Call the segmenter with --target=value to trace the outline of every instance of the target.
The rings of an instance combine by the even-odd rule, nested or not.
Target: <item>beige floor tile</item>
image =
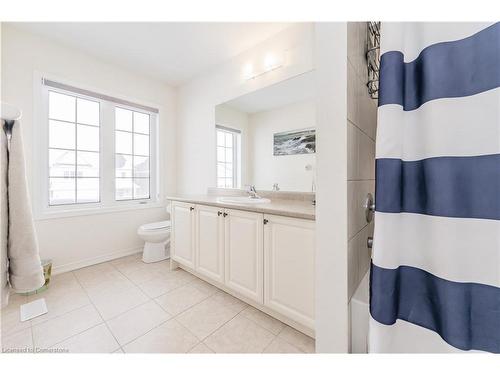
[[[73,273],[80,283],[84,283],[92,281],[96,278],[103,278],[110,274],[117,271],[110,262],[106,262],[86,267],[73,271]]]
[[[112,319],[107,322],[109,328],[121,346],[126,344],[137,338],[157,326],[171,318],[172,317],[152,300],[144,304],[134,308]]]
[[[198,303],[209,297],[211,295],[201,289],[196,287],[191,284],[187,284],[160,296],[156,300],[161,307],[174,316],[184,311]]]
[[[278,336],[280,338],[296,347],[302,351],[308,353],[315,353],[315,340],[312,338],[294,329],[287,325],[281,332]]]
[[[133,269],[121,270],[119,271],[121,272],[131,281],[135,284],[142,284],[147,282],[153,279],[161,276],[157,271],[149,269],[150,270],[145,270],[140,268],[134,267]]]
[[[190,285],[198,289],[207,294],[212,295],[219,291],[220,291],[220,289],[198,278],[196,278],[188,285]]]
[[[133,287],[117,291],[110,292],[105,290],[100,293],[91,294],[90,297],[93,303],[105,321],[108,320],[144,303],[149,299],[138,287],[132,286]]]
[[[0,342],[1,342],[1,353],[24,353],[32,350],[33,346],[32,333],[31,328],[26,328],[19,331],[13,333],[9,335],[2,335]]]
[[[200,339],[204,339],[205,338],[234,317],[238,313],[210,297],[180,314],[175,319],[179,321],[182,325],[186,327]]]
[[[74,272],[75,276],[86,291],[90,294],[97,292],[101,292],[104,290],[111,292],[121,290],[132,287],[133,283],[114,267],[108,263],[103,263],[98,265],[81,269]]]
[[[128,262],[114,265],[120,272],[133,282],[137,284],[143,283],[150,280],[163,274],[159,271],[159,267],[157,263],[145,263],[139,259],[134,262]]]
[[[253,321],[262,327],[268,330],[275,335],[278,335],[285,326],[285,324],[278,320],[270,316],[251,306],[249,306],[241,312],[241,315]]]
[[[155,328],[139,338],[124,346],[123,349],[126,353],[186,353],[199,343],[199,340],[190,332],[173,319],[172,319]]]
[[[156,271],[157,271],[161,274],[172,272],[176,272],[175,270],[171,270],[170,267],[170,260],[164,260],[164,261],[152,263],[151,265],[153,265]]]
[[[207,346],[203,343],[199,343],[199,344],[189,351],[189,353],[198,354],[213,354],[214,352]]]
[[[120,348],[119,345],[104,323],[103,323],[74,336],[54,346],[53,349],[61,349],[66,350],[70,353],[111,353]]]
[[[91,304],[63,315],[33,326],[33,336],[35,348],[48,348],[73,336],[99,324],[102,320],[95,308]]]
[[[275,337],[272,333],[256,324],[256,323],[240,315],[238,315],[207,338],[204,342],[210,349],[217,353],[261,353],[271,342]]]
[[[151,298],[155,298],[170,291],[175,289],[188,283],[194,279],[194,277],[186,272],[182,270],[177,270],[170,273],[165,273],[164,275],[160,275],[144,283],[138,284],[141,289]]]
[[[137,253],[127,256],[115,259],[109,262],[111,265],[116,266],[129,263],[135,263],[141,261],[142,256],[142,252],[137,252]]]
[[[271,343],[264,351],[264,353],[299,353],[303,354],[305,352],[303,352],[294,346],[283,340],[278,337],[276,337]]]
[[[9,298],[8,303],[9,301],[8,306],[17,306],[17,307],[27,302],[27,296],[25,296],[11,292]]]
[[[61,290],[70,289],[78,287],[81,287],[79,282],[73,272],[65,272],[65,273],[54,275],[52,275],[47,292],[55,290]]]
[[[48,310],[48,313],[32,319],[32,324],[35,325],[77,309],[90,304],[91,303],[85,291],[79,286],[70,289],[56,290],[51,289],[36,295],[30,296],[29,300],[30,302],[41,298],[45,299]]]
[[[31,327],[31,321],[27,321],[23,322],[20,321],[20,305],[27,302],[27,299],[23,299],[22,303],[18,300],[13,302],[9,301],[9,305],[0,311],[0,315],[1,329],[2,335],[8,335]]]
[[[211,298],[220,303],[224,306],[231,309],[237,313],[238,313],[245,309],[249,305],[225,292],[218,290]]]

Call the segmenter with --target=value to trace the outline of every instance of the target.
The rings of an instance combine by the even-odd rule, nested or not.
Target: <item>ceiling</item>
[[[312,99],[314,98],[315,92],[314,71],[307,72],[247,94],[222,104],[238,110],[251,114],[285,106],[290,104]]]
[[[120,23],[106,22],[102,23],[90,22],[35,22],[31,23],[12,23],[16,27],[46,37],[73,48],[81,50],[100,59],[159,80],[174,86],[182,84],[202,72],[241,53],[291,25],[287,23],[205,23],[183,22],[135,23],[130,22]]]

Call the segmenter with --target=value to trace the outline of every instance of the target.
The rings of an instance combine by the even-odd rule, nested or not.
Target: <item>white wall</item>
[[[315,114],[316,106],[315,102],[311,100],[290,104],[280,108],[249,114],[248,133],[249,155],[249,182],[261,190],[271,190],[274,183],[278,183],[281,190],[286,191],[301,191],[308,192],[312,191],[313,177],[315,170],[315,154],[306,154],[273,156],[273,133],[316,127],[316,118]],[[313,167],[313,171],[306,171],[305,166],[309,164]]]
[[[317,91],[317,147],[316,160],[317,166],[316,249],[316,352],[348,352],[348,297],[347,274],[347,164],[346,91],[347,84],[346,75],[346,23],[317,23],[315,29],[315,48]]]
[[[45,73],[76,83],[80,82],[87,87],[92,87],[102,92],[140,103],[156,106],[160,111],[159,137],[160,153],[160,195],[162,199],[168,194],[175,192],[176,184],[175,122],[176,94],[175,90],[160,83],[98,60],[88,55],[29,33],[24,32],[4,23],[2,33],[2,95],[4,99],[20,108],[24,114],[21,123],[25,145],[27,170],[31,195],[37,187],[33,186],[34,130],[39,120],[33,116],[34,96],[39,94],[33,90],[34,71]],[[136,250],[143,244],[136,234],[137,227],[141,224],[167,218],[164,208],[152,208],[131,211],[57,219],[37,220],[35,224],[39,240],[41,257],[53,259],[56,272],[104,260]]]
[[[239,179],[242,187],[248,183],[249,176],[248,159],[249,151],[248,138],[249,140],[248,127],[248,114],[223,104],[215,106],[215,125],[219,125],[235,129],[241,131],[240,158],[241,158],[240,162],[241,168]]]
[[[313,61],[313,24],[299,24],[290,27],[277,34],[266,41],[239,55],[211,71],[205,73],[187,83],[179,88],[178,107],[177,152],[178,169],[177,180],[177,191],[183,193],[205,193],[208,187],[212,187],[216,184],[214,111],[217,105],[250,92],[308,71],[314,68]],[[288,60],[285,66],[250,80],[243,80],[243,69],[246,63],[262,64],[266,54],[270,52],[281,53],[287,49]]]

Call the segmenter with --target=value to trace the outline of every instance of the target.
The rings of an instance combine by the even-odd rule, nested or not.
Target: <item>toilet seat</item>
[[[167,220],[167,221],[156,222],[142,225],[141,224],[140,229],[143,231],[157,231],[171,228],[171,221]]]

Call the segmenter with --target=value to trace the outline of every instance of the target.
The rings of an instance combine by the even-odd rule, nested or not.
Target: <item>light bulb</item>
[[[245,79],[249,79],[253,77],[253,65],[250,63],[248,63],[244,66],[243,71],[243,75]]]

